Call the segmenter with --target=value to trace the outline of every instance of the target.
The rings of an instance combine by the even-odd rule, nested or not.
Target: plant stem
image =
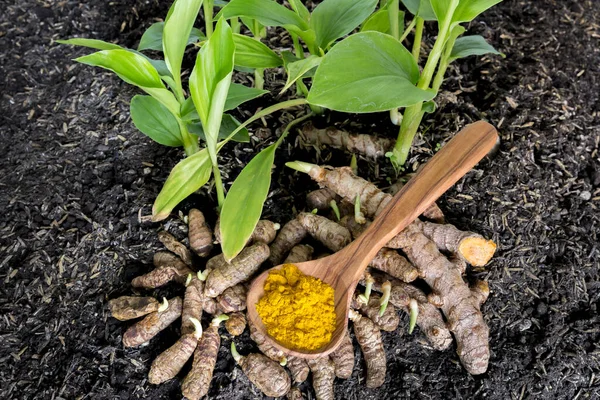
[[[296,57],[300,58],[301,59],[305,58],[304,54],[304,50],[301,44],[300,43],[298,36],[294,34],[291,34],[294,49]]]
[[[400,39],[399,28],[399,23],[398,19],[399,13],[399,0],[391,0],[388,7],[388,12],[390,27],[390,32],[393,37],[398,40]]]
[[[188,157],[198,152],[199,151],[198,140],[194,135],[190,134],[185,124],[181,119],[177,118],[177,121],[179,125],[181,137],[183,142],[185,152]]]
[[[233,33],[235,33],[239,34],[241,25],[238,17],[235,17],[230,20],[230,25]]]
[[[260,68],[256,68],[254,72],[255,81],[255,85],[254,85],[256,89],[263,90],[264,88],[264,69]],[[254,30],[256,33],[254,37],[255,40],[259,42],[261,41],[261,37],[260,32],[261,28],[259,23],[257,20],[253,20]]]
[[[399,16],[399,0],[390,0],[388,7],[388,13],[391,35],[393,37],[397,40],[400,40],[398,14]],[[395,108],[390,111],[390,121],[395,125],[399,125],[401,118],[399,109]]]
[[[423,115],[422,109],[423,104],[422,102],[406,108],[404,114],[399,133],[393,152],[391,159],[392,163],[396,166],[401,166],[405,164],[415,135],[421,122]],[[429,89],[433,75],[444,50],[449,35],[454,13],[460,0],[450,0],[450,4],[446,16],[439,24],[439,29],[438,36],[429,55],[425,66],[418,82],[417,87],[423,90]]]
[[[217,194],[218,208],[220,212],[225,200],[224,188],[221,177],[220,171],[217,163],[213,161],[213,168],[212,166],[215,182],[215,187]]]
[[[422,38],[424,27],[424,19],[420,17],[416,17],[417,21],[415,30],[414,43],[413,41],[412,53],[415,60],[418,65],[419,59],[421,47]]]
[[[409,24],[406,28],[402,36],[399,40],[401,42],[403,42],[408,36],[414,27],[415,26],[417,17],[415,17]]]
[[[464,32],[464,28],[458,27],[452,30],[446,43],[444,51],[442,56],[432,85],[432,89],[437,93],[442,85],[446,71],[451,61],[450,58],[457,38]]]
[[[205,30],[206,38],[208,39],[212,36],[213,30],[213,16],[214,0],[205,0],[203,4],[204,17],[205,21]]]

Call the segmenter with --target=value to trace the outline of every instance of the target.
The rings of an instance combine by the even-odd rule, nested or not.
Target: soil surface
[[[3,147],[0,162],[0,365],[0,399],[138,399],[181,398],[178,380],[151,387],[146,376],[152,359],[173,343],[178,334],[175,326],[141,349],[124,349],[120,341],[127,324],[108,317],[106,300],[132,292],[129,279],[149,269],[153,253],[161,248],[156,235],[163,225],[148,222],[152,203],[173,165],[182,157],[182,152],[153,143],[135,129],[129,117],[128,100],[137,92],[110,74],[70,61],[88,51],[55,44],[56,39],[78,36],[108,40],[133,48],[148,25],[167,14],[168,1],[63,1],[5,0],[0,20],[0,141]],[[336,399],[414,398],[419,399],[477,398],[498,399],[600,399],[600,155],[600,12],[594,0],[505,1],[471,24],[469,31],[483,35],[507,57],[471,57],[451,67],[437,112],[424,121],[425,134],[417,142],[409,164],[411,169],[431,156],[435,148],[468,122],[484,118],[498,127],[503,141],[497,154],[482,163],[441,199],[441,205],[451,223],[494,239],[499,245],[497,256],[485,267],[468,275],[489,280],[492,293],[483,310],[490,329],[491,358],[488,373],[473,378],[461,366],[454,350],[436,352],[424,346],[421,334],[406,335],[406,318],[396,332],[384,334],[388,363],[386,383],[376,391],[364,387],[364,366],[357,348],[357,366],[351,379],[336,382]],[[316,185],[282,167],[285,160],[316,161],[316,150],[301,148],[292,135],[277,156],[277,166],[265,215],[283,223],[304,206],[304,194]],[[229,335],[224,335],[209,398],[222,399],[262,398],[228,355]],[[223,153],[224,178],[229,184],[252,155],[272,142],[282,120],[292,119],[288,112],[267,119],[270,129],[255,125],[252,144],[229,145]],[[335,123],[348,129],[396,136],[385,115],[360,117],[334,114],[315,122],[323,126]],[[396,178],[388,165],[359,160],[360,174],[385,187]],[[211,214],[215,199],[204,189],[181,205],[183,211],[194,205]],[[323,149],[318,156],[333,165],[349,164],[348,154]],[[248,114],[276,99],[268,98],[247,104],[241,112]],[[247,336],[235,340],[242,355],[255,349]],[[280,89],[282,74],[272,70],[266,80]],[[302,385],[306,398],[315,398],[309,383]],[[169,287],[154,294],[160,296],[178,289]]]

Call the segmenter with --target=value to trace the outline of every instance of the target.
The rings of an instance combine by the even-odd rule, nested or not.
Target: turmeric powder
[[[266,327],[267,333],[283,345],[291,349],[308,350],[316,350],[329,343],[336,326],[336,316],[334,308],[334,291],[332,287],[316,278],[302,274],[294,264],[285,264],[281,269],[270,272],[265,283],[265,295],[261,298],[256,306],[258,313]]]

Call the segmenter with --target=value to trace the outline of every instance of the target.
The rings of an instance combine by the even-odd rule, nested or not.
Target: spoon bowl
[[[295,264],[302,273],[318,278],[331,286],[335,291],[336,328],[329,343],[318,350],[289,349],[279,343],[268,334],[256,309],[257,302],[264,294],[264,284],[269,272],[274,269],[280,269],[282,265],[276,266],[258,276],[250,286],[247,296],[247,315],[251,322],[271,345],[289,355],[310,359],[323,357],[335,350],[343,340],[348,324],[348,315],[354,290],[366,267],[382,247],[413,221],[440,196],[477,164],[496,144],[498,136],[494,127],[486,122],[480,121],[469,125],[462,130],[451,140],[396,194],[368,228],[355,240],[335,254],[316,260]]]

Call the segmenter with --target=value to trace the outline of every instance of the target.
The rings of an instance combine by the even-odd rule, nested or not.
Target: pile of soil
[[[148,269],[154,252],[161,248],[155,234],[162,226],[148,221],[152,203],[173,165],[182,157],[182,152],[157,145],[134,129],[129,116],[128,101],[136,91],[108,73],[71,62],[86,51],[52,43],[56,39],[77,36],[99,38],[134,48],[143,31],[167,10],[168,1],[62,1],[7,0],[0,16],[0,140],[3,147],[0,162],[0,316],[0,397],[6,399],[94,399],[181,398],[177,380],[155,387],[145,379],[152,359],[175,341],[176,329],[167,330],[143,349],[123,349],[120,339],[126,325],[108,317],[106,300],[130,292],[129,279]],[[385,385],[376,390],[365,389],[362,358],[349,381],[335,381],[337,399],[421,398],[558,399],[600,398],[600,279],[599,275],[600,189],[600,12],[594,1],[506,0],[470,25],[470,32],[482,34],[507,56],[464,59],[451,68],[437,112],[424,122],[425,134],[417,143],[409,164],[410,169],[429,158],[436,147],[469,122],[484,118],[498,127],[503,140],[499,152],[482,163],[442,198],[441,204],[451,223],[494,239],[499,245],[496,258],[487,266],[469,275],[489,280],[492,293],[483,310],[491,331],[492,356],[487,374],[472,378],[461,366],[454,351],[437,352],[422,346],[422,335],[406,335],[404,327],[384,336],[389,366]],[[277,167],[265,215],[283,223],[304,206],[303,195],[316,185],[282,167],[285,160],[324,161],[336,165],[348,164],[349,156],[338,151],[302,149],[291,136],[277,155]],[[230,339],[225,338],[208,398],[221,399],[262,398],[260,394],[241,373],[226,350]],[[267,119],[270,127],[258,129],[251,144],[229,145],[223,153],[224,178],[229,184],[252,155],[272,142],[282,121],[291,119],[285,112]],[[394,137],[396,132],[383,115],[361,117],[333,114],[316,122]],[[388,165],[360,160],[360,173],[384,187],[396,177]],[[183,211],[193,205],[210,213],[216,199],[204,190],[180,205]],[[250,113],[275,99],[268,98],[249,103],[244,112]],[[235,341],[243,354],[254,349],[247,336]],[[275,71],[267,79],[280,86],[281,75]],[[315,397],[307,382],[303,392]]]

